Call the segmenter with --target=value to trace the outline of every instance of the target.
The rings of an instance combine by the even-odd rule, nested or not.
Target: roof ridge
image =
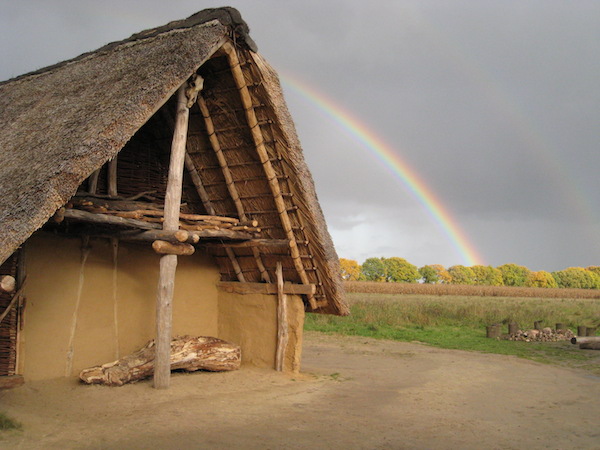
[[[236,41],[245,43],[251,51],[256,52],[258,47],[249,35],[249,27],[242,18],[238,10],[232,7],[221,7],[201,10],[185,19],[172,21],[164,25],[135,33],[123,40],[111,42],[95,50],[83,53],[73,58],[20,75],[0,82],[0,86],[12,82],[28,77],[42,74],[64,66],[71,63],[83,60],[91,56],[111,51],[123,45],[129,44],[148,39],[173,31],[186,29],[216,21],[230,30],[231,35]]]

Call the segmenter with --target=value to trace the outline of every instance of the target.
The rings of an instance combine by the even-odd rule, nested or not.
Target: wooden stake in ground
[[[276,349],[276,370],[281,372],[284,368],[286,349],[288,342],[287,302],[287,296],[284,292],[284,283],[282,265],[279,261],[276,268],[277,282],[278,304],[277,310],[278,318],[277,351]]]
[[[198,82],[195,75],[188,83],[184,83],[177,92],[177,107],[168,178],[165,200],[163,230],[175,232],[179,229],[179,217],[181,200],[184,162],[185,158],[189,113],[189,100],[185,92],[196,86]],[[172,318],[172,304],[177,257],[175,254],[166,254],[161,256],[157,299],[156,322],[156,352],[154,368],[154,387],[158,389],[167,389],[170,384],[170,362]]]

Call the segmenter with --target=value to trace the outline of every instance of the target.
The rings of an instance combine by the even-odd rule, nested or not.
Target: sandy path
[[[538,364],[510,357],[437,349],[420,345],[358,338],[334,337],[308,333],[305,343],[303,376],[291,378],[270,371],[246,369],[232,373],[213,374],[209,373],[181,374],[174,377],[170,391],[154,391],[148,382],[117,388],[86,386],[62,380],[38,383],[0,394],[0,408],[24,423],[25,430],[0,436],[0,448],[245,448],[254,449],[333,448],[574,448],[585,449],[600,448],[600,378],[581,372]]]

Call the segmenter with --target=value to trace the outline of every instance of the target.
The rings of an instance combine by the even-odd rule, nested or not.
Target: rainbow
[[[281,77],[283,85],[310,102],[316,106],[350,135],[358,141],[404,185],[425,209],[447,236],[454,247],[468,266],[483,264],[483,260],[453,217],[445,208],[442,203],[419,177],[415,170],[402,160],[393,147],[386,143],[364,124],[350,114],[321,93],[287,74]]]

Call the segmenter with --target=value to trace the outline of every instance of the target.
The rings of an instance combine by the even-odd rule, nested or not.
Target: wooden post
[[[508,330],[509,335],[515,335],[518,333],[519,329],[518,323],[514,322],[510,322],[508,325]]]
[[[170,384],[170,364],[172,317],[172,304],[176,266],[177,266],[177,255],[171,254],[161,255],[160,262],[156,316],[156,340],[154,376],[154,387],[158,389],[167,389]],[[177,92],[177,108],[173,138],[171,149],[171,156],[165,200],[163,230],[168,231],[177,231],[179,227],[179,217],[181,201],[184,162],[185,158],[189,113],[186,95],[187,83],[184,83]]]
[[[117,155],[113,159],[108,162],[108,193],[109,197],[118,197],[117,180]]]
[[[277,310],[278,320],[277,351],[276,349],[276,370],[280,372],[284,370],[286,350],[288,342],[287,302],[287,296],[284,292],[284,283],[282,266],[281,262],[278,262],[276,270],[277,282],[278,304]]]
[[[577,329],[577,336],[586,336],[587,332],[587,327],[585,326],[578,326]]]

